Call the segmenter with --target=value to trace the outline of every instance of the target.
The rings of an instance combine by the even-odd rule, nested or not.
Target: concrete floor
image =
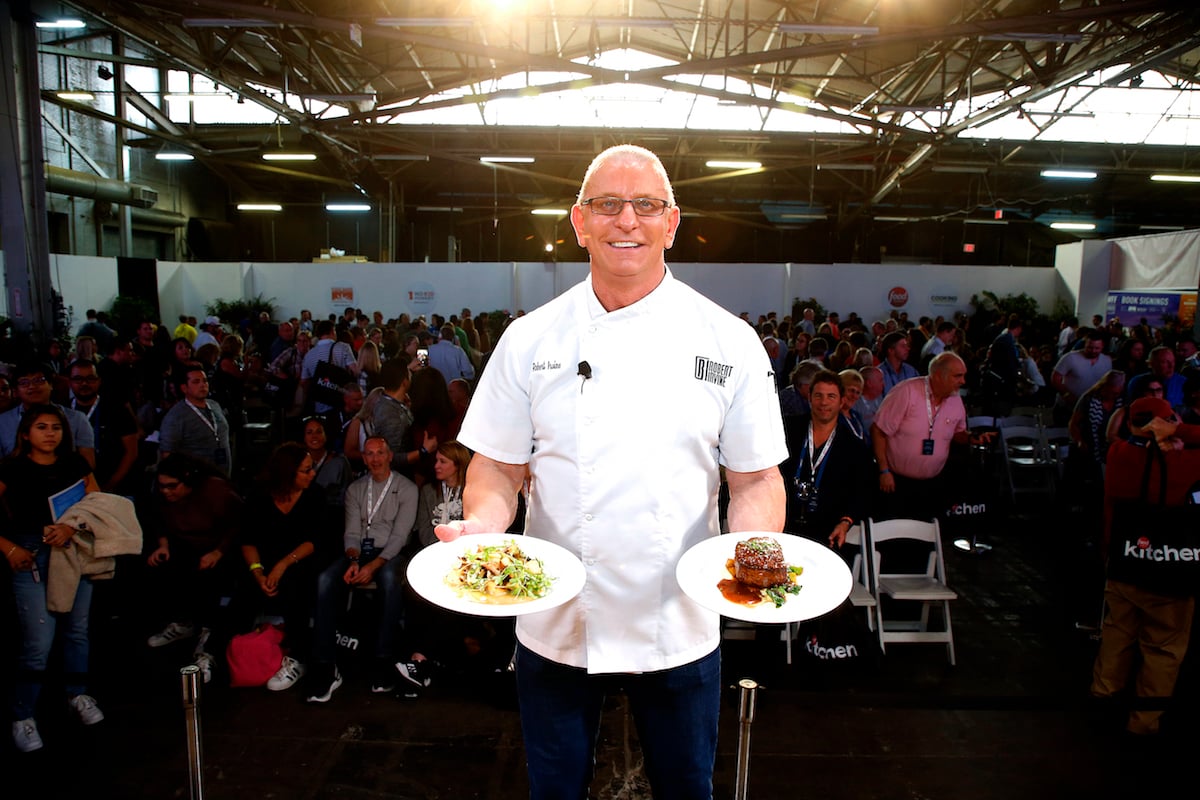
[[[993,551],[979,556],[947,548],[948,572],[961,598],[952,606],[958,665],[950,668],[941,645],[893,645],[876,665],[841,674],[803,661],[785,665],[783,645],[772,635],[722,645],[727,690],[716,771],[716,798],[733,798],[739,726],[736,681],[747,676],[761,682],[751,740],[748,797],[907,800],[1026,800],[1073,797],[1093,799],[1159,796],[1178,777],[1191,783],[1190,759],[1200,738],[1200,671],[1190,659],[1158,742],[1133,742],[1121,735],[1119,724],[1086,701],[1095,641],[1074,624],[1099,613],[1099,587],[1080,577],[1081,552],[1052,506],[990,530]],[[510,674],[482,671],[454,675],[415,700],[370,693],[364,674],[347,670],[347,682],[326,706],[303,705],[297,693],[207,686],[202,695],[205,798],[393,798],[405,800],[514,799],[528,796],[520,729]],[[0,772],[7,790],[27,785],[41,797],[188,798],[185,730],[178,670],[190,650],[184,645],[152,651],[143,645],[147,630],[136,609],[115,604],[94,625],[97,697],[108,720],[83,730],[52,702],[39,721],[48,746],[37,754],[19,755],[7,741],[0,746]],[[614,698],[604,715],[593,798],[649,798],[639,771],[637,744],[621,698]]]

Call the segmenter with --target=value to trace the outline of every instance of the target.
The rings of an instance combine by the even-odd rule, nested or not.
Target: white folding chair
[[[1039,416],[1031,415],[1014,415],[995,417],[995,427],[1002,429],[1009,427],[1040,427],[1041,423]]]
[[[864,608],[869,629],[873,631],[875,627],[875,610],[878,604],[877,587],[875,579],[872,559],[863,557],[872,551],[870,533],[864,521],[852,527],[847,533],[845,545],[859,548],[852,560],[851,571],[853,581],[849,599],[855,607]]]
[[[1058,480],[1063,478],[1065,468],[1070,451],[1071,442],[1069,428],[1064,427],[1048,427],[1043,429],[1042,436],[1045,449],[1045,458],[1053,462]]]
[[[947,585],[939,527],[936,519],[929,521],[895,519],[868,523],[878,584],[877,627],[881,649],[885,652],[887,643],[942,643],[946,644],[949,663],[953,666],[956,662],[949,601],[957,599],[957,594]],[[930,551],[923,571],[897,572],[884,558],[886,551],[879,550],[882,544],[902,540],[927,543]],[[922,603],[919,619],[897,619],[887,617],[888,601],[916,601]],[[944,624],[944,630],[929,630],[930,611],[934,605],[940,605]]]

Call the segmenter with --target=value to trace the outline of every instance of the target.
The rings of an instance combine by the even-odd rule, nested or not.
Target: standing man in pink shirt
[[[940,477],[950,453],[951,442],[963,444],[989,441],[995,434],[987,433],[976,436],[968,433],[965,407],[957,391],[965,384],[966,368],[961,358],[954,353],[944,352],[931,361],[929,376],[903,380],[887,393],[874,419],[871,430],[873,448],[879,473],[879,518],[932,519],[939,511]]]

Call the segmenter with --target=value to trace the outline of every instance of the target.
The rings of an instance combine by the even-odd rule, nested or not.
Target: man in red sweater
[[[1134,735],[1157,734],[1164,700],[1172,695],[1182,661],[1187,651],[1194,610],[1194,597],[1153,591],[1110,577],[1105,586],[1106,612],[1102,628],[1102,638],[1094,666],[1091,692],[1094,697],[1111,698],[1121,693],[1129,682],[1135,661],[1135,652],[1140,650],[1141,662],[1132,678],[1137,699],[1129,715],[1126,729]],[[1148,491],[1152,502],[1157,501],[1162,469],[1166,468],[1166,505],[1188,504],[1192,485],[1200,479],[1200,449],[1175,449],[1179,439],[1200,441],[1200,426],[1180,425],[1171,407],[1163,398],[1145,397],[1134,401],[1129,410],[1131,437],[1113,442],[1108,452],[1105,485],[1105,553],[1110,537],[1120,537],[1126,532],[1112,528],[1115,501],[1139,499],[1147,458],[1153,458]],[[1163,461],[1159,462],[1153,451],[1161,445]]]

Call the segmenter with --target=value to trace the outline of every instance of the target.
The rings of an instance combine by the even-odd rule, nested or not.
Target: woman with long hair
[[[1108,443],[1105,434],[1110,418],[1123,407],[1122,397],[1126,383],[1126,374],[1117,370],[1109,370],[1079,398],[1068,424],[1068,430],[1072,444],[1086,459],[1088,466],[1085,478],[1098,481],[1102,476],[1108,449]]]
[[[365,395],[374,388],[380,384],[380,375],[382,364],[377,344],[372,339],[368,339],[361,344],[356,362],[349,366],[349,370],[357,379]]]
[[[409,390],[409,403],[413,416],[413,442],[426,442],[431,439],[435,442],[446,442],[456,438],[458,431],[456,427],[457,414],[447,388],[446,381],[438,369],[430,367],[411,374],[411,382]],[[431,455],[423,456],[415,467],[416,483],[420,484],[434,480],[434,459],[432,455],[435,448],[427,446]]]
[[[367,395],[361,408],[350,421],[346,429],[343,445],[343,451],[352,468],[356,474],[363,471],[363,448],[367,439],[372,433],[372,422],[375,408],[380,401],[384,391],[381,386],[373,389]]]
[[[314,485],[316,468],[306,448],[298,443],[288,442],[276,448],[268,458],[258,485],[246,503],[242,555],[255,586],[256,605],[260,612],[284,617],[286,656],[276,674],[266,682],[270,691],[281,691],[291,687],[304,673],[304,665],[311,651],[310,619],[315,599],[318,559],[314,558],[325,517],[325,502],[321,490]]]
[[[75,486],[85,494],[100,490],[88,464],[74,449],[66,416],[56,405],[35,405],[25,412],[17,428],[17,450],[0,465],[0,494],[10,512],[10,522],[0,536],[0,549],[8,561],[20,635],[10,706],[14,742],[19,751],[31,752],[43,746],[34,716],[55,639],[61,643],[63,681],[70,706],[84,725],[93,725],[105,719],[93,698],[87,694],[86,678],[89,665],[89,617],[92,594],[91,579],[81,578],[70,611],[56,614],[48,609],[47,586],[51,549],[70,545],[75,532],[70,526],[54,523],[49,498]]]
[[[310,416],[303,421],[302,442],[312,461],[315,471],[313,485],[321,490],[325,500],[327,529],[336,530],[337,535],[333,542],[333,550],[340,554],[340,534],[344,521],[342,510],[345,491],[353,476],[349,462],[344,455],[332,452],[328,446],[328,433],[325,419],[318,416]]]

